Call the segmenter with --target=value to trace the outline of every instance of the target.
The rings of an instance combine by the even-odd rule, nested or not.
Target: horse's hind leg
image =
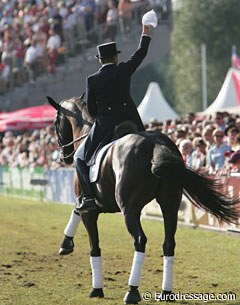
[[[102,263],[101,250],[99,246],[98,227],[97,226],[98,213],[97,212],[94,212],[90,213],[82,214],[82,219],[86,229],[88,233],[90,244],[90,261],[92,273],[92,284],[93,290],[90,292],[89,297],[97,297],[102,298],[104,297],[103,288],[103,284]]]
[[[178,212],[181,200],[182,194],[182,190],[174,184],[162,184],[160,191],[156,199],[159,204],[160,204],[164,220],[165,239],[163,245],[163,255],[164,253],[163,262],[163,277],[162,288],[163,292],[167,293],[172,291],[173,287],[173,270],[174,258],[175,240],[175,236],[177,225]]]
[[[138,212],[131,211],[125,213],[125,221],[127,228],[129,232],[132,236],[134,240],[134,246],[135,250],[132,267],[131,272],[129,279],[129,285],[130,289],[125,296],[124,299],[125,304],[137,304],[141,299],[140,292],[139,294],[138,287],[140,282],[142,267],[144,262],[145,256],[145,248],[147,240],[142,228],[140,221],[140,211]]]

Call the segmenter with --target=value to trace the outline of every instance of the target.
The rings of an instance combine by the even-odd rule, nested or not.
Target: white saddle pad
[[[112,146],[115,141],[112,142],[106,145],[102,148],[101,148],[97,154],[94,164],[90,166],[89,173],[90,182],[95,182],[97,181],[100,169],[101,162],[105,153],[109,148],[111,146]]]

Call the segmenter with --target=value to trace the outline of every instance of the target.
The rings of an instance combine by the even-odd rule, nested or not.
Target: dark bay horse
[[[140,282],[142,266],[145,258],[145,248],[147,240],[141,225],[140,218],[142,208],[154,198],[158,202],[163,214],[165,234],[163,245],[163,273],[162,292],[166,295],[173,290],[173,269],[175,242],[175,234],[177,226],[177,216],[183,192],[193,204],[208,211],[220,220],[233,223],[237,222],[240,215],[236,208],[236,200],[228,197],[220,192],[218,182],[203,176],[186,167],[177,146],[164,134],[157,132],[135,132],[118,138],[104,156],[98,181],[93,186],[96,198],[99,204],[99,210],[81,215],[90,239],[90,250],[93,281],[93,288],[89,297],[104,297],[101,263],[101,251],[99,247],[99,242],[97,221],[100,212],[112,213],[122,211],[127,229],[133,238],[135,252],[129,282],[129,290],[126,294],[124,300],[125,304],[137,304],[141,299],[138,287]],[[64,161],[70,165],[73,161],[73,155],[79,144],[86,137],[93,122],[86,109],[86,104],[82,98],[73,98],[56,103],[52,98],[48,97],[49,102],[57,111],[55,126]],[[76,195],[80,193],[77,182],[75,183]]]

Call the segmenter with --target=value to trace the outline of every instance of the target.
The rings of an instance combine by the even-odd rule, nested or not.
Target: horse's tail
[[[183,192],[188,199],[196,206],[209,212],[215,216],[220,220],[232,223],[236,223],[240,215],[240,211],[236,209],[236,204],[240,201],[225,195],[220,191],[223,190],[223,186],[219,181],[211,179],[201,175],[194,171],[186,167],[180,155],[174,153],[164,146],[156,144],[154,150],[151,169],[152,173],[161,179],[178,185],[183,188]]]

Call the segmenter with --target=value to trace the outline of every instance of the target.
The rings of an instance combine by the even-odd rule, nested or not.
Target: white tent
[[[138,107],[138,111],[144,124],[148,123],[152,120],[164,121],[170,119],[175,119],[179,117],[177,113],[172,109],[164,97],[159,86],[157,82],[151,82],[149,85],[144,97],[141,103]]]
[[[232,68],[231,67],[228,71],[221,89],[218,95],[215,100],[203,113],[206,114],[211,114],[217,111],[227,111],[231,112],[231,109],[234,109],[239,108],[239,113],[240,111],[240,71],[236,69]]]

